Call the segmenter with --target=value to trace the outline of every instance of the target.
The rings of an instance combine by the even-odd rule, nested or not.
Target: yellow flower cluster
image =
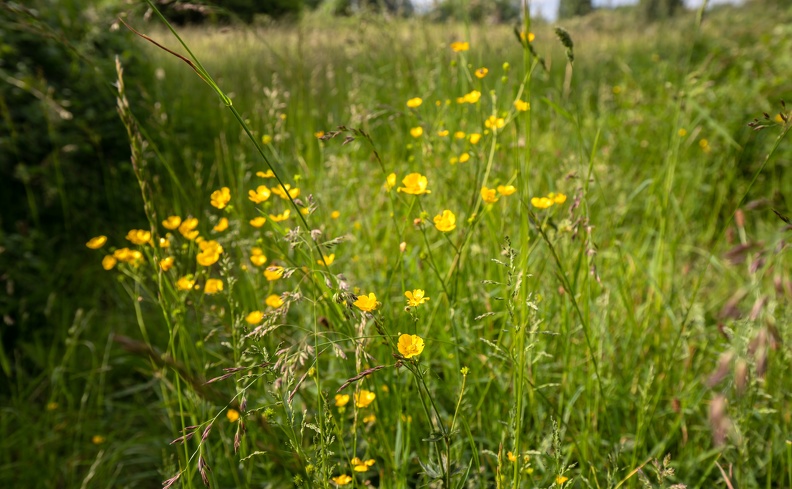
[[[351,460],[351,464],[355,472],[363,472],[367,471],[369,467],[373,466],[375,463],[375,459],[369,459],[364,461],[357,457],[355,457]]]
[[[481,196],[483,201],[489,204],[497,202],[499,200],[498,193],[502,196],[508,196],[513,194],[516,192],[516,188],[511,185],[500,185],[495,189],[491,189],[485,186],[482,187],[481,192]]]
[[[195,218],[187,218],[177,227],[181,235],[190,240],[194,240],[199,236],[199,232],[195,229],[198,225],[199,221]]]
[[[269,214],[269,217],[271,221],[276,222],[280,222],[284,221],[288,219],[290,215],[290,211],[291,210],[287,209],[280,214],[275,215],[273,214]]]
[[[229,220],[223,216],[213,228],[213,231],[217,232],[221,232],[225,231],[228,228],[229,224]]]
[[[222,246],[216,241],[210,240],[208,241],[202,241],[198,244],[201,250],[196,257],[198,264],[207,267],[211,266],[219,260],[220,255],[224,251]]]
[[[427,177],[422,175],[419,173],[409,173],[402,181],[403,187],[397,188],[397,191],[413,195],[421,195],[431,193],[431,191],[427,189],[428,183]]]
[[[372,292],[367,295],[362,295],[358,296],[357,300],[353,303],[357,308],[365,312],[370,312],[376,310],[380,304],[377,301],[376,295]]]
[[[130,230],[126,236],[126,239],[136,245],[143,245],[151,241],[151,232],[149,231],[137,229],[138,230]]]
[[[102,247],[107,241],[107,236],[102,235],[95,237],[91,238],[86,244],[87,247],[91,249],[98,249]]]
[[[456,52],[461,52],[468,51],[470,47],[468,42],[456,41],[458,42],[453,42],[450,46],[453,51]]]
[[[251,250],[251,254],[250,259],[251,263],[256,267],[262,266],[267,262],[267,258],[264,254],[262,249],[258,247],[253,247]]]
[[[260,204],[270,198],[271,192],[269,188],[263,185],[256,187],[256,190],[250,190],[248,194],[249,200],[256,204]]]
[[[407,299],[408,306],[412,307],[416,307],[421,305],[430,300],[430,298],[425,296],[425,291],[421,289],[416,289],[412,291],[406,291],[405,295]]]
[[[457,97],[457,103],[460,104],[464,103],[473,104],[477,103],[481,99],[481,94],[478,90],[473,90],[461,97]]]
[[[562,193],[555,193],[551,192],[545,197],[533,197],[531,200],[531,204],[535,207],[541,209],[546,209],[550,207],[555,204],[563,204],[566,200],[566,195]]]
[[[114,251],[112,258],[118,261],[126,263],[136,267],[140,265],[144,261],[143,256],[141,252],[137,250],[132,250],[125,247]],[[105,269],[108,269],[105,265]]]
[[[494,131],[503,128],[505,125],[505,119],[501,118],[491,115],[485,122],[485,127]]]
[[[436,229],[442,232],[450,232],[456,228],[456,216],[449,210],[444,210],[442,213],[434,217],[433,221],[435,224]]]
[[[354,396],[355,406],[358,408],[365,408],[369,406],[376,398],[376,394],[372,392],[365,389],[361,389],[359,393],[355,393]]]
[[[280,296],[274,294],[270,294],[265,300],[266,305],[274,309],[281,307],[284,303]]]
[[[273,187],[271,190],[272,193],[284,199],[288,199],[288,195],[293,199],[299,197],[300,193],[300,188],[291,188],[291,184],[284,184],[283,186]]]
[[[210,197],[211,201],[210,200],[211,205],[219,209],[225,208],[231,198],[230,189],[227,187],[222,187],[221,189],[213,192]]]
[[[204,293],[211,295],[223,290],[223,286],[224,286],[223,282],[219,279],[208,279],[204,287]]]
[[[530,103],[520,100],[515,100],[514,105],[515,109],[522,112],[530,110]]]
[[[419,335],[401,334],[397,346],[399,353],[408,359],[421,354],[424,348],[424,341]]]
[[[266,218],[262,216],[257,216],[259,217],[254,218],[249,221],[250,225],[256,228],[259,228],[263,226],[266,222]]]
[[[332,477],[333,482],[335,482],[338,486],[342,486],[347,485],[353,481],[352,477],[346,474],[342,474],[336,477]]]
[[[283,276],[284,272],[284,268],[279,266],[271,266],[264,270],[264,274],[265,278],[269,281],[274,281],[279,279]]]

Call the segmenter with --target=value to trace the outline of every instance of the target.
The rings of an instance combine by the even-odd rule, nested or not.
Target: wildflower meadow
[[[107,77],[100,85],[119,126],[126,157],[101,166],[108,219],[94,219],[66,238],[75,246],[56,260],[83,260],[68,284],[52,290],[48,304],[90,304],[48,312],[40,327],[49,333],[3,345],[3,412],[0,424],[0,478],[9,487],[316,488],[792,488],[792,264],[788,242],[792,228],[792,9],[762,4],[694,10],[649,27],[617,9],[555,24],[524,15],[518,24],[442,23],[362,14],[332,19],[308,15],[290,24],[219,27],[174,25],[150,2],[132,5],[102,28],[124,40],[123,49],[102,60]],[[53,192],[80,213],[79,183]]]

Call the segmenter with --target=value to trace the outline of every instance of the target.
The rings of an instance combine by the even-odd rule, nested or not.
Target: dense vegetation
[[[74,9],[75,17],[12,5],[2,6],[3,58],[0,97],[2,160],[2,358],[0,481],[23,487],[148,487],[161,483],[221,487],[641,487],[788,487],[792,485],[789,216],[792,187],[789,104],[792,87],[792,12],[783,8],[724,8],[648,26],[626,11],[596,12],[556,30],[548,24],[483,26],[373,17],[327,19],[316,13],[284,26],[176,29],[198,61],[191,66],[114,22],[113,11]],[[129,25],[188,59],[190,54],[156,16],[126,15]]]

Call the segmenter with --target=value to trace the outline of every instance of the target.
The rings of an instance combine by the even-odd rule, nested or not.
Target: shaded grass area
[[[788,12],[748,10],[714,11],[698,31],[693,15],[648,29],[606,12],[566,26],[576,44],[571,65],[549,26],[535,26],[533,45],[547,69],[526,55],[510,26],[444,26],[363,19],[328,26],[310,17],[298,26],[257,31],[185,30],[183,38],[230,98],[280,175],[316,200],[307,221],[327,239],[341,238],[327,273],[305,235],[282,239],[299,221],[271,222],[288,204],[275,198],[253,207],[247,192],[266,182],[254,174],[267,169],[228,109],[187,66],[140,41],[136,49],[147,50],[157,75],[131,107],[140,124],[140,172],[156,234],[167,236],[159,221],[170,215],[199,217],[201,234],[224,245],[223,259],[213,267],[195,266],[196,245],[173,230],[170,250],[141,247],[149,264],[174,255],[174,271],[124,265],[90,280],[106,302],[52,322],[61,340],[53,344],[23,343],[21,357],[37,359],[33,368],[16,370],[4,412],[2,477],[48,487],[134,486],[157,483],[179,473],[186,488],[201,485],[199,458],[210,465],[213,486],[325,487],[342,474],[353,474],[351,458],[376,460],[354,483],[393,487],[440,486],[447,454],[452,455],[455,487],[641,487],[639,468],[658,486],[712,487],[728,478],[741,487],[783,487],[792,470],[789,455],[789,280],[788,230],[772,210],[788,216],[790,145],[783,140],[767,166],[761,166],[784,124],[774,121],[780,99],[792,91]],[[369,407],[338,409],[334,391],[347,379],[374,365],[387,366],[354,385],[378,396]],[[416,197],[382,189],[390,172],[426,174],[432,194]],[[242,320],[272,293],[287,298],[281,313],[268,313],[267,324],[277,328],[260,337]],[[418,334],[428,344],[416,363],[391,357],[396,333]],[[227,289],[218,296],[178,290],[175,279],[193,273],[201,287],[209,277],[223,279]],[[292,274],[281,281],[267,281],[250,259],[254,245]],[[481,186],[516,185],[521,192],[484,206]],[[376,292],[381,311],[368,315],[351,306],[351,294]],[[272,367],[206,386],[202,380],[264,362]],[[457,230],[442,235],[431,220],[445,208],[456,213]],[[551,192],[566,194],[566,202],[541,211],[528,202]],[[405,312],[405,290],[426,289],[430,302]],[[210,205],[210,193],[227,186],[232,199],[222,212]],[[184,445],[167,446],[189,424],[201,427]],[[770,114],[769,128],[755,133],[745,123]],[[649,462],[670,453],[675,476]],[[477,104],[458,104],[456,99],[476,89],[482,96]],[[149,29],[146,33],[177,49],[164,30]],[[532,105],[528,113],[512,108],[518,93]],[[471,50],[455,54],[448,45],[469,39]],[[223,235],[211,231],[222,216],[231,222]],[[109,233],[111,246],[128,246],[121,233]],[[486,127],[490,116],[505,118],[502,130]],[[248,225],[259,214],[270,220],[261,230]],[[142,207],[139,222],[106,224],[147,228]],[[404,106],[414,96],[424,100],[416,110]],[[482,66],[490,71],[481,80],[472,73]],[[131,339],[111,342],[111,332]],[[235,433],[244,433],[235,455]],[[210,419],[214,427],[199,444]]]

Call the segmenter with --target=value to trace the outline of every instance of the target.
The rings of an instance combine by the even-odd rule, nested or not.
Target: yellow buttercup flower
[[[350,399],[350,395],[346,394],[336,394],[335,397],[335,406],[338,407],[343,407],[347,405]]]
[[[429,297],[425,297],[425,291],[421,289],[416,289],[412,291],[406,291],[405,294],[408,300],[408,306],[415,307],[419,306],[424,303],[430,299]]]
[[[182,223],[182,219],[178,216],[170,216],[162,222],[163,227],[169,230],[174,230],[178,228]]]
[[[333,263],[335,258],[335,254],[332,254],[328,255],[323,255],[324,261],[324,263],[323,262],[322,260],[317,260],[317,263],[322,266],[325,263],[329,266]]]
[[[480,193],[483,201],[489,204],[497,202],[498,200],[495,189],[491,189],[485,186],[483,186]]]
[[[245,317],[245,321],[252,325],[260,324],[264,317],[264,312],[256,310],[250,313]]]
[[[546,209],[553,205],[553,200],[546,197],[533,197],[531,200],[531,204],[535,207],[541,209]]]
[[[193,240],[198,237],[199,233],[195,228],[198,226],[199,221],[195,218],[188,218],[181,223],[178,228],[179,232],[186,238],[190,240]]]
[[[288,219],[290,215],[290,211],[291,210],[287,209],[282,212],[282,213],[277,215],[269,214],[269,218],[274,222],[280,222],[284,221]]]
[[[355,457],[351,460],[351,464],[355,472],[364,472],[368,470],[368,468],[375,464],[375,460],[371,459],[364,461],[358,458],[359,457]]]
[[[190,276],[181,277],[177,280],[176,285],[177,289],[183,291],[188,291],[193,289],[195,282],[190,274]]]
[[[368,424],[372,423],[376,421],[376,415],[373,413],[371,413],[363,418],[363,423]]]
[[[474,90],[464,95],[462,98],[463,103],[465,103],[474,104],[478,102],[481,96],[481,95],[480,91]]]
[[[508,451],[507,453],[507,457],[510,462],[516,462],[517,460],[517,456],[512,453],[514,452]]]
[[[563,204],[566,200],[566,195],[562,193],[558,193],[558,194],[552,192],[548,194],[547,198],[551,199],[555,204]]]
[[[213,228],[214,232],[222,232],[226,230],[227,229],[229,225],[229,220],[223,216]]]
[[[387,191],[390,191],[396,184],[396,175],[395,173],[391,173],[387,176],[386,180],[386,184],[385,184]]]
[[[219,279],[208,279],[204,287],[204,292],[211,295],[223,290],[223,282]]]
[[[240,413],[237,410],[233,409],[228,409],[226,415],[229,422],[233,423],[237,421],[240,417]]]
[[[325,132],[320,130],[320,131],[315,132],[314,135],[315,138],[320,139],[324,137],[325,136]]]
[[[171,236],[169,232],[166,237],[161,237],[159,240],[159,247],[165,249],[170,247],[170,242],[169,237]]]
[[[103,269],[108,271],[115,267],[117,263],[117,259],[110,255],[106,255],[102,260],[102,265]]]
[[[283,186],[273,187],[271,190],[272,193],[284,199],[288,199],[287,192],[289,196],[293,199],[299,197],[300,193],[300,188],[294,188],[292,189],[290,184],[284,184]]]
[[[376,397],[376,394],[372,392],[365,389],[362,389],[359,393],[355,393],[354,396],[355,406],[359,408],[364,408],[368,406],[373,402]]]
[[[151,232],[149,231],[137,229],[138,230],[130,230],[126,236],[126,239],[136,245],[143,245],[147,243],[151,240]]]
[[[535,37],[535,34],[531,32],[529,32],[527,36],[527,39],[529,43],[534,41]],[[520,33],[520,37],[522,40],[526,40],[526,36],[525,31],[521,31]]]
[[[250,220],[249,223],[254,227],[259,228],[263,226],[266,222],[266,218],[262,216],[259,216],[255,218]]]
[[[143,256],[141,252],[137,250],[132,250],[127,247],[115,250],[112,256],[118,261],[124,262],[136,267],[143,261]]]
[[[227,187],[223,187],[219,190],[214,191],[211,195],[211,205],[219,209],[225,208],[231,198],[230,189]]]
[[[423,129],[421,126],[417,126],[410,129],[410,133],[413,138],[417,138],[421,137],[423,133]]]
[[[274,294],[270,294],[265,300],[266,305],[267,305],[272,308],[276,309],[282,306],[284,303],[280,296]]]
[[[427,188],[428,183],[427,178],[419,173],[410,173],[402,181],[403,187],[399,187],[396,191],[414,195],[419,195],[431,193]]]
[[[331,212],[330,217],[333,219],[338,219],[340,216],[341,215],[339,211],[336,210]]]
[[[279,279],[283,276],[284,272],[284,268],[279,266],[269,266],[264,272],[265,278],[269,281],[274,281]]]
[[[265,145],[269,145],[272,141],[273,139],[271,135],[267,135],[265,134],[264,136],[263,134],[261,139],[263,144]]]
[[[106,440],[105,436],[99,435],[94,435],[91,440],[93,444],[98,445],[103,444]]]
[[[251,251],[250,261],[254,266],[259,267],[264,265],[267,261],[267,257],[263,254],[263,250],[257,247],[253,247]]]
[[[466,42],[459,41],[455,42],[453,42],[450,46],[453,51],[456,52],[461,52],[468,51],[469,49],[469,42]]]
[[[338,486],[342,486],[347,485],[353,481],[352,477],[346,474],[342,474],[336,477],[332,477],[333,482],[335,482]]]
[[[91,238],[86,244],[86,246],[91,249],[98,249],[102,247],[107,241],[107,236],[102,235]]]
[[[478,133],[471,133],[469,136],[469,142],[474,145],[478,143],[481,139],[482,135]]]
[[[376,310],[379,305],[376,296],[373,292],[368,294],[368,296],[364,295],[360,295],[357,299],[353,304],[359,309],[365,312],[370,312]]]
[[[399,353],[408,359],[421,354],[424,348],[424,341],[419,335],[402,334],[399,338],[397,346]]]
[[[199,246],[202,251],[197,254],[196,259],[199,264],[207,267],[212,265],[218,261],[220,256],[224,251],[221,245],[216,241],[210,240],[200,242]]]
[[[445,129],[441,130],[438,130],[438,133],[437,133],[439,137],[446,137],[449,135],[449,131]]]
[[[456,228],[456,216],[449,210],[444,210],[442,213],[434,217],[433,221],[437,229],[442,232],[449,232]]]
[[[514,106],[517,111],[526,111],[530,110],[530,103],[521,100],[517,100],[514,102]]]
[[[160,261],[160,266],[162,270],[166,272],[172,268],[175,260],[174,257],[166,257]]]
[[[482,79],[488,74],[488,69],[484,67],[477,69],[474,73],[477,78]]]
[[[261,178],[274,178],[275,176],[272,170],[270,169],[265,172],[259,171],[255,175]]]
[[[556,483],[560,485],[564,483],[570,479],[566,476],[560,475],[556,477]]]
[[[261,203],[265,201],[270,197],[271,193],[270,189],[263,185],[257,187],[255,191],[251,189],[248,194],[249,200],[257,204]]]
[[[499,118],[491,114],[485,122],[485,126],[490,129],[494,131],[501,128],[505,127],[505,121],[503,118]]]
[[[515,193],[517,189],[514,186],[510,185],[498,185],[497,188],[498,193],[502,195],[503,196],[509,196]]]
[[[470,160],[470,154],[468,153],[464,153],[459,156],[458,161],[460,163],[464,163]]]
[[[408,100],[406,104],[408,108],[416,108],[420,106],[422,104],[423,100],[419,97],[415,97]]]

